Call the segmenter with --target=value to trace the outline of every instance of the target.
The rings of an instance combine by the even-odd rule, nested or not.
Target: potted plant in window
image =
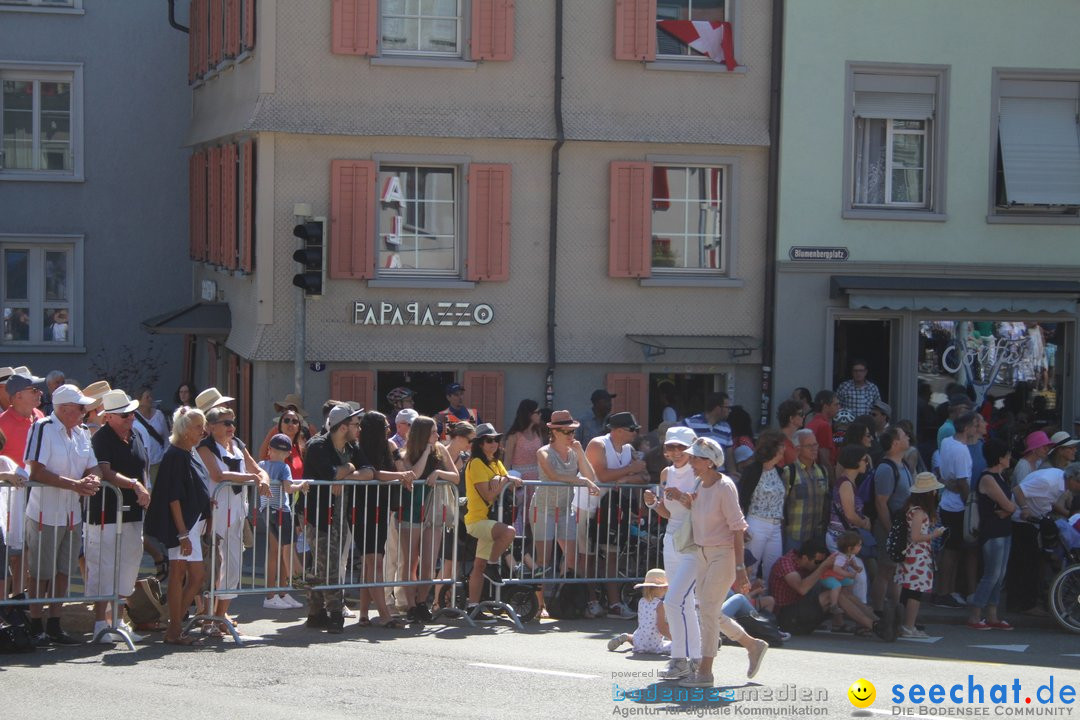
[[[652,237],[652,267],[675,267],[675,256],[671,248],[671,243],[670,239],[657,237]]]

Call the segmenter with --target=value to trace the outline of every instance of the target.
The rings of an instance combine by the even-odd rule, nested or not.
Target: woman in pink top
[[[539,405],[535,400],[524,399],[519,404],[512,424],[505,435],[504,455],[507,459],[505,464],[507,469],[518,473],[523,481],[535,481],[539,479],[536,452],[545,444],[541,435],[540,412]],[[526,500],[531,501],[532,488],[528,488],[528,498],[524,487],[515,491],[515,504],[517,508],[514,524],[519,535],[524,533],[524,519],[527,514]]]
[[[722,613],[722,605],[732,584],[743,593],[749,591],[750,585],[743,562],[744,548],[744,533],[748,527],[739,505],[738,492],[732,480],[718,471],[724,466],[724,453],[720,444],[710,438],[697,438],[687,451],[698,480],[697,490],[688,496],[694,541],[699,547],[696,552],[698,569],[696,587],[701,635],[701,660],[695,672],[678,683],[684,687],[713,687],[712,667],[718,649],[720,632],[746,649],[749,656],[748,678],[754,677],[769,646],[765,641],[753,638],[736,622]]]

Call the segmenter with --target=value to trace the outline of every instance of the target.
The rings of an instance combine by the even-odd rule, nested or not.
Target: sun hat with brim
[[[76,404],[84,406],[94,404],[97,400],[85,396],[81,392],[75,385],[65,383],[52,392],[52,402],[54,406],[69,404]]]
[[[1024,453],[1025,455],[1046,446],[1054,444],[1052,440],[1042,431],[1036,431],[1027,435],[1025,439],[1025,444]]]
[[[275,411],[281,413],[291,409],[295,411],[305,418],[307,415],[302,406],[302,401],[299,395],[294,393],[290,393],[280,402],[275,401],[273,404]]]
[[[1053,450],[1064,448],[1074,447],[1080,444],[1080,439],[1075,439],[1065,431],[1060,431],[1055,433],[1049,438],[1050,442],[1054,445]]]
[[[99,380],[83,388],[82,392],[85,396],[93,398],[96,400],[101,400],[106,394],[112,390],[110,384],[104,380]]]
[[[101,399],[102,407],[102,412],[106,414],[122,414],[134,411],[138,407],[139,402],[131,398],[122,390],[117,389],[106,392]]]
[[[606,425],[610,429],[625,429],[633,431],[639,430],[640,426],[631,412],[627,411],[621,411],[613,414],[609,416]]]
[[[637,589],[648,587],[668,587],[669,583],[665,571],[657,568],[649,570],[646,574],[644,581],[641,583],[635,584],[634,588]]]
[[[347,405],[336,405],[329,413],[327,419],[326,427],[328,431],[332,431],[348,420],[359,415],[363,412],[363,408],[354,410]]]
[[[697,438],[696,433],[691,429],[687,427],[672,427],[666,430],[664,444],[677,444],[686,447],[690,447]]]
[[[212,387],[206,389],[199,393],[195,400],[195,404],[198,409],[204,413],[208,412],[210,409],[234,400],[234,398],[224,395],[216,388]]]
[[[718,468],[723,467],[724,463],[724,452],[722,446],[716,441],[710,438],[698,437],[694,442],[686,451],[690,455],[703,458],[712,462],[714,466]]]
[[[476,428],[475,438],[494,437],[498,438],[502,436],[502,434],[496,430],[492,424],[488,423],[482,423]]]
[[[580,422],[574,419],[570,411],[566,410],[557,410],[552,413],[551,419],[547,424],[548,427],[554,429],[575,429],[580,426]]]
[[[26,366],[18,366],[13,369],[13,373],[16,374],[25,375],[35,377],[30,369]],[[38,382],[43,381],[42,379]]]
[[[910,490],[911,493],[925,493],[944,489],[944,485],[938,481],[937,477],[933,473],[927,472],[923,472],[917,474]]]
[[[15,374],[14,368],[8,366],[6,367],[0,367],[0,381],[4,381],[9,377]]]

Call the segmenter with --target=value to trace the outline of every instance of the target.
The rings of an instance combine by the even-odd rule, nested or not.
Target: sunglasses
[[[293,418],[285,418],[281,420],[282,424],[295,425],[299,425],[300,423],[299,419]]]
[[[115,413],[116,416],[122,419],[126,419],[131,417],[134,413],[134,411],[130,411],[130,412],[119,413]]]
[[[565,435],[573,435],[575,431],[568,429],[553,429],[554,433]]]
[[[684,451],[688,448],[680,444],[674,443],[664,444],[664,449],[670,451]]]
[[[212,424],[218,424],[223,425],[227,427],[235,427],[237,423],[233,420],[221,420]]]
[[[497,444],[498,442],[498,438],[490,437],[486,437],[488,438],[484,438],[482,442],[485,444]]]

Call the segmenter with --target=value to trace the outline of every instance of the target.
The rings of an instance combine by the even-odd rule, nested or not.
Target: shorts
[[[830,590],[836,589],[842,587],[848,587],[853,585],[855,579],[849,578],[826,577],[821,579],[821,584],[825,589]]]
[[[542,507],[534,503],[529,510],[529,519],[534,541],[539,542],[544,542],[552,540],[569,541],[577,539],[578,526],[577,519],[566,505],[558,506],[546,506]]]
[[[256,533],[269,533],[281,546],[290,546],[293,542],[294,522],[291,510],[268,508],[259,512],[257,516]]]
[[[27,498],[27,488],[6,488],[4,491],[9,493],[8,498],[8,526],[5,532],[5,538],[10,556],[20,556],[23,550],[24,540],[25,509]]]
[[[941,523],[949,530],[945,540],[944,548],[948,550],[963,550],[966,546],[964,539],[963,521],[964,515],[964,511],[952,511],[940,510],[939,512]]]
[[[90,596],[107,596],[113,594],[117,557],[116,550],[117,528],[115,524],[96,525],[84,524],[84,539],[87,577],[85,595]],[[143,554],[143,522],[124,522],[120,526],[120,546],[119,561],[120,565],[118,594],[122,597],[130,596],[133,592]]]
[[[58,574],[63,574],[70,577],[78,566],[77,562],[81,545],[81,522],[72,527],[43,525],[27,517],[25,524],[25,535],[26,567],[32,579],[39,580],[47,580]]]
[[[484,519],[467,525],[466,529],[469,535],[477,539],[477,543],[475,557],[486,561],[490,558],[494,544],[492,534],[493,529],[499,522],[489,519]]]
[[[202,534],[205,524],[205,520],[201,518],[194,523],[187,536],[191,543],[192,551],[190,555],[182,555],[180,545],[168,549],[168,560],[173,561],[202,562],[203,558]]]

